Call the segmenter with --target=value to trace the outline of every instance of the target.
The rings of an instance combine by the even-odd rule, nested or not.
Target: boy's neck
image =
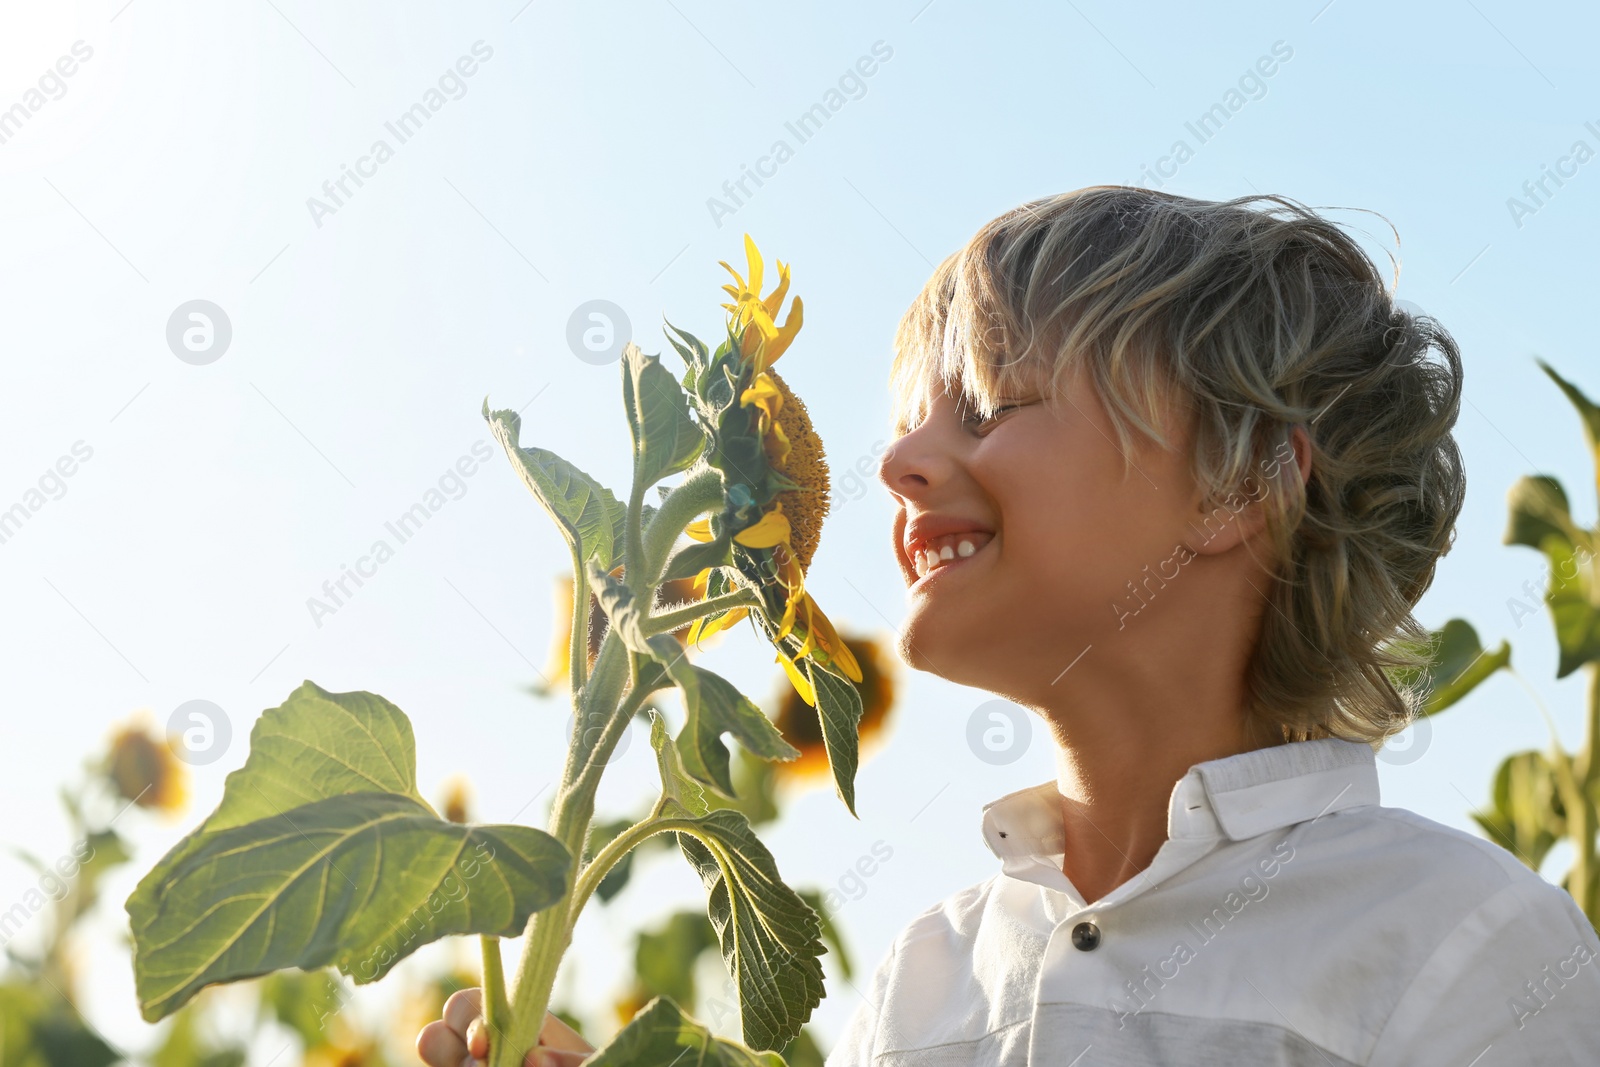
[[[1088,903],[1096,901],[1150,866],[1168,836],[1168,814],[1173,787],[1196,764],[1283,742],[1249,735],[1240,722],[1207,730],[1191,719],[1188,728],[1169,727],[1181,735],[1160,739],[1117,738],[1118,731],[1095,731],[1090,737],[1057,738],[1057,789],[1061,796],[1064,836],[1063,873]]]

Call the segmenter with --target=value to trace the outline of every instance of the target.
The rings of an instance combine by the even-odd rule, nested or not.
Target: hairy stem
[[[648,586],[657,582],[664,570],[672,548],[687,526],[723,501],[722,474],[714,468],[705,467],[698,470],[670,492],[643,533],[642,584]]]
[[[499,1037],[503,1040],[510,1010],[505,987],[505,982],[498,938],[484,934],[480,937],[482,956],[482,1002],[485,1020],[491,1034]]]
[[[672,631],[696,619],[733,608],[755,606],[760,603],[760,598],[753,590],[741,588],[733,592],[689,604],[683,607],[652,616],[644,628],[646,635]]]
[[[572,917],[574,921],[588,899],[606,875],[625,854],[642,841],[658,833],[688,829],[689,818],[652,816],[635,824],[614,838],[595,855],[577,880],[574,891]]]

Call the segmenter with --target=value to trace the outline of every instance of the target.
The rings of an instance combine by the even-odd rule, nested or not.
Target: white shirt
[[[1148,868],[1089,906],[1063,873],[1064,843],[1061,800],[1054,780],[1014,792],[983,806],[983,838],[1002,863],[1001,872],[928,908],[901,932],[879,965],[825,1067],[1023,1067],[1257,1067],[1479,1067],[1600,1065],[1600,939],[1571,896],[1494,844],[1402,809],[1380,806],[1374,751],[1365,744],[1333,738],[1277,745],[1194,765],[1172,790],[1166,840]]]

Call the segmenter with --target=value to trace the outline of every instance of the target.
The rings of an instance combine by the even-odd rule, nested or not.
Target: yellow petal
[[[791,445],[780,424],[775,421],[771,426],[763,441],[764,449],[770,464],[780,470],[784,470],[787,465],[787,459],[791,451]]]
[[[776,661],[780,663],[800,697],[810,706],[816,707],[816,695],[813,687],[806,677],[784,653],[780,647],[776,650]]]
[[[763,373],[756,375],[751,385],[740,394],[740,406],[756,405],[761,413],[758,425],[759,433],[767,434],[776,416],[781,409],[783,401],[783,396],[770,376]]]
[[[763,265],[762,258],[752,238],[747,232],[744,236],[744,245],[747,258],[749,277],[748,290],[754,294],[759,294],[761,288],[763,276]]]
[[[689,524],[685,529],[684,533],[695,540],[706,542],[712,541],[714,536],[710,529],[709,518],[705,518]]]
[[[762,516],[758,522],[735,535],[733,540],[749,548],[769,548],[788,541],[791,535],[791,529],[787,517],[783,515],[780,504]]]
[[[776,290],[762,301],[764,308],[770,317],[776,317],[779,311],[790,284],[790,278],[787,266],[780,260],[778,264],[780,280]]]
[[[686,643],[691,644],[697,643],[700,639],[732,626],[746,617],[749,611],[748,607],[741,607],[729,611],[720,618],[703,617],[695,620],[686,636]]]
[[[763,371],[773,365],[789,346],[801,328],[803,321],[803,302],[797,295],[792,302],[790,312],[781,328],[773,327],[771,335],[766,337],[755,360],[755,368],[758,372]]]
[[[829,620],[808,594],[806,598],[809,630],[807,641],[821,647],[829,658],[826,665],[839,667],[852,681],[859,683],[863,680],[861,669],[853,654],[837,633]]]

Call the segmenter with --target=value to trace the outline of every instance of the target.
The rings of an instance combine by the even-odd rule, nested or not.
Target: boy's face
[[[910,591],[897,651],[909,666],[1024,703],[1047,704],[1067,691],[1056,683],[1068,668],[1142,670],[1162,655],[1173,612],[1203,613],[1207,582],[1172,574],[1195,566],[1178,545],[1199,545],[1192,522],[1203,518],[1199,492],[1187,468],[1187,432],[1167,426],[1172,452],[1142,446],[1126,479],[1112,426],[1088,377],[1076,370],[1067,383],[1058,420],[1035,392],[998,401],[1018,404],[983,424],[950,394],[939,395],[922,423],[895,441],[881,461],[879,475],[898,505],[892,528],[893,548]],[[904,550],[908,523],[921,515],[964,519],[994,534],[974,552],[919,583],[917,569]],[[1170,581],[1143,605],[1127,583],[1142,584],[1159,566]]]

